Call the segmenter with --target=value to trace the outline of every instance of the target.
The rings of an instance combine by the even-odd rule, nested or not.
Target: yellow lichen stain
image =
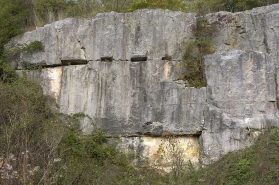
[[[159,75],[160,66],[157,64],[156,65],[156,73],[155,74],[156,76]]]
[[[2,157],[0,157],[0,170],[2,167],[4,162],[4,158]]]
[[[251,132],[250,134],[253,139],[255,139],[259,137],[261,133],[260,131],[253,131],[255,132]]]
[[[142,137],[142,145],[144,148],[143,155],[147,160],[148,166],[149,166],[169,172],[176,163],[180,161],[180,164],[183,165],[190,161],[194,164],[198,164],[199,154],[199,146],[198,137],[188,136],[181,136],[177,137]]]
[[[263,81],[267,80],[266,79],[265,69],[265,65],[263,63],[263,67],[262,74],[263,72],[262,77]]]
[[[169,79],[169,75],[171,68],[170,64],[169,66],[169,61],[166,61],[164,65],[164,80],[168,80]]]
[[[50,80],[50,85],[49,83],[50,88],[50,92],[54,97],[57,100],[59,96],[61,88],[61,83],[62,71],[62,67],[54,67],[56,68],[52,68],[48,69],[48,77]]]
[[[236,145],[238,148],[240,144],[239,140],[235,140],[236,141]]]
[[[245,67],[248,71],[247,77],[250,81],[250,79],[253,74],[253,59],[250,58],[247,63]]]

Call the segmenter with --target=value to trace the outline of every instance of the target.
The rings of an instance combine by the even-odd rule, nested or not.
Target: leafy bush
[[[196,40],[192,41],[184,42],[185,46],[185,51],[183,64],[186,66],[187,70],[186,74],[184,77],[186,81],[187,79],[188,85],[188,86],[200,88],[198,87],[205,87],[206,85],[206,79],[204,69],[203,57],[206,55],[214,53],[214,47],[213,49],[214,44],[212,41],[212,37],[214,34],[216,30],[216,26],[213,24],[209,24],[203,13],[197,15],[197,18],[196,25],[192,25],[192,32]]]
[[[15,81],[18,78],[14,69],[2,59],[0,57],[0,82],[6,83],[10,83]]]
[[[187,7],[186,11],[189,12],[203,12],[205,13],[221,11],[223,10],[224,12],[224,4],[221,2],[224,0],[205,0],[207,1],[201,0],[193,0],[191,1],[187,1],[186,3]]]
[[[185,11],[186,7],[184,6],[186,6],[185,2],[184,2],[180,0],[138,0],[140,1],[136,1],[131,4],[129,9],[127,10],[129,11],[133,11],[139,9],[155,9],[159,8],[163,9],[167,9],[175,11]]]
[[[224,10],[232,12],[236,12],[248,10],[258,7],[263,6],[274,4],[279,2],[278,0],[238,0],[232,1],[226,0],[222,0],[221,3],[223,4],[224,8]]]
[[[41,42],[39,41],[35,41],[33,42],[32,42],[28,45],[22,48],[21,47],[21,51],[25,52],[29,52],[30,54],[30,52],[43,51],[44,49],[44,48]]]
[[[257,7],[270,5],[272,4],[279,3],[279,1],[277,0],[206,0],[208,1],[200,0],[194,0],[192,1],[187,1],[188,12],[197,12],[201,10],[201,9],[207,13],[212,12],[224,11],[235,12],[243,11],[252,9]]]
[[[21,52],[31,53],[33,52],[44,51],[44,47],[42,43],[39,41],[35,41],[23,47],[17,48],[10,50],[4,50],[4,51],[2,55],[2,60],[7,60],[6,58],[12,57],[20,53]]]

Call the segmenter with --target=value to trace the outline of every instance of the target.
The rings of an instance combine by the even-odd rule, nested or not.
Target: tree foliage
[[[23,28],[30,26],[31,22],[30,24],[28,17],[30,16],[30,12],[32,7],[32,5],[30,2],[22,0],[0,0],[0,56],[4,49],[4,44],[6,44],[11,38],[23,33]]]
[[[185,11],[186,9],[186,3],[180,0],[138,0],[140,1],[136,1],[129,6],[131,7],[127,10],[129,11],[133,11],[139,9],[155,9],[159,8],[163,9],[167,9],[175,11]]]
[[[279,3],[279,0],[205,0],[207,1],[201,0],[194,0],[190,1],[187,1],[188,12],[197,12],[202,10],[208,13],[211,12],[225,11],[234,12],[249,10],[257,7],[270,5],[272,4]]]

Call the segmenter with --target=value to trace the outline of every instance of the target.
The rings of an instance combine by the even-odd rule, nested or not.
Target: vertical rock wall
[[[190,87],[186,87],[186,83],[180,79],[183,74],[187,73],[187,69],[181,65],[183,53],[183,42],[193,39],[190,26],[196,22],[195,14],[188,14],[163,10],[139,10],[132,13],[120,14],[114,12],[99,14],[91,19],[67,19],[56,22],[14,38],[6,47],[8,49],[20,47],[37,40],[41,41],[45,48],[44,52],[28,53],[21,53],[11,61],[17,67],[19,75],[27,65],[45,66],[43,70],[27,70],[27,77],[41,84],[45,93],[53,96],[56,100],[62,113],[71,114],[83,112],[93,119],[93,125],[90,119],[82,120],[81,127],[86,134],[97,128],[101,128],[110,136],[119,135],[122,140],[119,146],[122,150],[135,154],[136,158],[135,163],[140,166],[148,164],[158,168],[170,169],[172,165],[171,153],[176,150],[184,160],[206,165],[218,159],[223,155],[230,151],[249,146],[260,133],[271,126],[278,126],[277,110],[278,98],[278,27],[279,5],[272,5],[234,14],[225,12],[221,12],[207,15],[209,22],[218,22],[218,32],[214,38],[216,45],[217,53],[205,57],[207,87],[198,89]],[[172,144],[177,147],[171,149]]]
[[[205,57],[206,72],[207,80],[207,105],[205,111],[205,121],[204,130],[202,135],[203,151],[203,162],[207,164],[220,158],[222,155],[234,150],[250,145],[254,138],[259,134],[261,130],[274,126],[278,126],[278,120],[276,116],[277,109],[276,100],[275,70],[273,62],[267,58],[265,54],[261,52],[237,50],[232,50],[228,52],[220,52]]]

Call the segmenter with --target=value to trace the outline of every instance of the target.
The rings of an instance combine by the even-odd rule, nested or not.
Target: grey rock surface
[[[56,100],[62,113],[71,114],[83,112],[93,119],[94,124],[90,125],[90,120],[83,120],[81,125],[85,133],[91,132],[96,128],[103,128],[108,135],[120,135],[122,139],[121,149],[125,150],[140,153],[138,162],[142,161],[145,157],[150,158],[150,164],[158,165],[154,156],[156,146],[161,145],[167,150],[168,142],[163,135],[175,135],[177,143],[185,143],[185,155],[196,156],[193,161],[197,162],[199,157],[200,162],[205,165],[217,160],[223,155],[234,150],[249,146],[262,131],[272,126],[278,126],[278,106],[279,88],[277,83],[279,79],[278,62],[279,38],[279,4],[257,8],[250,11],[236,13],[220,12],[206,15],[210,23],[217,23],[217,32],[214,38],[217,53],[205,57],[207,87],[198,89],[186,86],[187,82],[178,79],[188,71],[181,64],[183,54],[183,42],[192,40],[191,25],[196,22],[195,14],[188,14],[166,10],[140,10],[130,13],[102,13],[91,19],[76,19],[70,18],[53,23],[16,37],[6,46],[6,50],[23,46],[33,41],[40,40],[45,48],[44,52],[26,53],[21,53],[9,61],[17,67],[19,73],[29,64],[46,66],[46,69],[27,71],[28,78],[36,81],[42,85],[45,93],[53,96]]]
[[[98,61],[92,61],[85,65],[74,65],[58,67],[27,71],[28,76],[39,83],[44,87],[46,93],[51,94],[56,98],[62,113],[71,114],[82,112],[93,118],[94,122],[92,126],[88,125],[83,129],[85,132],[92,131],[92,127],[101,128],[111,135],[130,136],[145,134],[156,135],[155,131],[143,132],[143,128],[159,121],[161,132],[170,134],[179,135],[197,134],[201,132],[201,127],[203,120],[203,111],[205,103],[205,88],[198,89],[192,88],[187,88],[183,85],[174,82],[183,72],[183,68],[178,61],[163,61],[158,59],[139,62],[121,61],[104,62]]]
[[[238,50],[232,50],[228,52],[219,52],[205,57],[206,72],[207,80],[207,103],[205,111],[205,123],[202,134],[203,159],[203,163],[207,164],[217,160],[224,154],[234,150],[248,146],[252,143],[255,138],[253,133],[275,126],[279,126],[278,119],[276,115],[277,110],[276,97],[276,93],[275,72],[274,63],[267,58],[265,54],[261,52]]]
[[[172,60],[180,60],[182,55],[181,46],[184,39],[190,39],[192,34],[190,26],[195,22],[195,14],[187,14],[179,12],[174,12],[167,10],[146,10],[146,9],[124,14],[112,12],[99,14],[95,17],[91,19],[78,19],[70,18],[52,23],[39,28],[33,31],[24,33],[23,35],[16,37],[5,47],[8,49],[23,46],[33,41],[41,41],[45,48],[45,52],[40,52],[31,54],[27,53],[21,53],[18,62],[18,68],[21,69],[28,63],[43,65],[54,65],[61,64],[61,60],[83,60],[92,61],[99,60],[103,57],[111,57],[115,60],[129,61],[134,56],[146,56],[150,59],[161,59],[166,55],[172,56]]]

